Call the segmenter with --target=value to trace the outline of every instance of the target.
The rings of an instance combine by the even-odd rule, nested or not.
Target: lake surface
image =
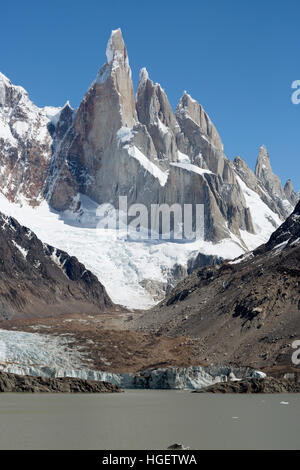
[[[98,449],[105,450],[124,449],[129,450],[146,449],[164,449],[176,442],[180,442],[194,450],[199,449],[300,449],[300,394],[280,395],[225,395],[193,394],[187,391],[134,390],[119,394],[0,394],[0,449]]]

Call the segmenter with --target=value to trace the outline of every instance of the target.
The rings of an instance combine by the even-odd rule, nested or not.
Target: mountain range
[[[291,367],[291,345],[299,334],[300,202],[290,180],[283,186],[278,176],[273,173],[267,148],[261,145],[254,172],[239,155],[232,161],[226,156],[220,135],[203,107],[185,91],[173,112],[164,89],[151,80],[145,67],[141,71],[136,93],[134,93],[127,50],[120,29],[112,32],[106,51],[107,59],[76,110],[67,102],[62,108],[50,107],[38,108],[30,99],[26,91],[0,73],[0,322],[0,360],[9,372],[29,371],[34,374],[108,377],[112,380],[136,381],[135,373],[144,378],[149,373],[170,385],[176,379],[181,383],[203,384],[206,368],[213,368],[213,377],[226,376],[234,366],[249,366],[267,371],[282,367],[285,373]],[[125,196],[129,206],[142,204],[149,210],[155,205],[181,206],[202,204],[204,208],[204,239],[179,241],[170,239],[129,240],[126,230],[99,229],[99,207],[107,203],[117,208],[120,198]],[[177,366],[170,374],[169,366]],[[25,355],[19,342],[25,345]]]
[[[289,179],[283,187],[279,178],[273,173],[266,147],[260,146],[255,173],[239,155],[232,161],[226,157],[221,137],[204,108],[185,91],[182,95],[174,113],[162,85],[152,82],[145,68],[141,70],[136,95],[134,92],[127,50],[120,29],[112,32],[106,51],[107,61],[102,67],[84,97],[78,109],[73,110],[68,101],[62,108],[51,107],[37,108],[22,87],[13,85],[5,75],[0,74],[0,186],[2,211],[17,218],[21,223],[34,231],[41,240],[73,255],[100,279],[113,301],[131,308],[149,308],[168,294],[178,281],[201,265],[218,263],[224,259],[234,258],[266,242],[271,234],[293,210],[298,198]],[[131,243],[118,235],[116,239],[111,233],[99,235],[97,213],[100,204],[109,203],[117,207],[120,196],[127,196],[128,205],[143,204],[150,209],[153,204],[204,205],[205,227],[205,239],[192,243],[179,243],[162,241]]]

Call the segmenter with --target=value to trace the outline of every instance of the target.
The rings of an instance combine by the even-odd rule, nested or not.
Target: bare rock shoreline
[[[116,385],[102,381],[92,381],[76,378],[65,377],[61,378],[50,378],[29,376],[25,376],[3,372],[0,372],[0,392],[7,392],[14,393],[18,392],[31,393],[42,393],[46,392],[51,393],[114,393],[123,392],[123,389]]]
[[[285,379],[278,379],[270,377],[264,378],[256,378],[246,379],[239,381],[232,381],[217,383],[207,387],[193,391],[192,393],[242,393],[246,394],[255,393],[263,393],[267,394],[276,393],[300,393],[300,383],[291,380]]]

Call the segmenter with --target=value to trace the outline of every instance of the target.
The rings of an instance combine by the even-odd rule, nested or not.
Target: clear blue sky
[[[204,106],[217,127],[223,140],[227,157],[232,158],[239,154],[254,168],[259,146],[264,143],[268,148],[274,170],[284,181],[291,176],[296,189],[300,189],[300,163],[299,128],[300,106],[291,104],[291,82],[300,79],[300,0],[153,0],[149,1],[91,0],[42,0],[14,0],[1,3],[1,59],[0,70],[15,83],[24,86],[37,106],[52,105],[61,106],[68,98],[73,106],[77,106],[105,59],[106,44],[111,30],[121,27],[128,51],[135,87],[140,67],[146,66],[152,79],[162,84],[174,109],[184,89]]]

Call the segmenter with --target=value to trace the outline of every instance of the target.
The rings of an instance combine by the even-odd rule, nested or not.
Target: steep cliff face
[[[179,157],[176,144],[176,135],[179,131],[179,126],[176,120],[165,92],[159,84],[154,84],[150,79],[147,71],[144,67],[140,72],[136,101],[136,105],[139,122],[145,126],[150,135],[159,160],[166,160],[167,162],[178,161]]]
[[[264,145],[259,148],[259,153],[255,169],[255,174],[264,187],[277,204],[279,210],[285,217],[291,212],[294,207],[291,202],[291,195],[288,190],[288,188],[286,193],[283,188],[279,177],[273,173],[271,165],[270,160],[266,147]]]
[[[107,63],[103,66],[80,106],[72,125],[63,139],[63,143],[54,153],[52,168],[48,182],[48,199],[52,207],[58,210],[78,210],[78,194],[84,194],[100,204],[109,202],[118,207],[119,196],[127,196],[129,204],[140,203],[150,208],[152,204],[201,204],[205,205],[205,239],[217,242],[234,234],[245,245],[240,230],[254,234],[254,228],[251,214],[231,163],[223,153],[223,144],[215,127],[202,107],[185,92],[181,98],[174,114],[164,91],[159,84],[153,84],[145,68],[141,70],[135,105],[127,52],[120,30],[113,31],[107,47]]]
[[[299,194],[297,194],[294,190],[292,183],[293,182],[289,179],[288,179],[284,187],[284,192],[288,201],[290,202],[292,206],[295,206],[297,203],[299,199]]]

